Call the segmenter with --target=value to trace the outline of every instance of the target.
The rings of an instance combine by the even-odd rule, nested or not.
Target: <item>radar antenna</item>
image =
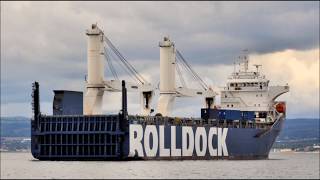
[[[257,75],[259,71],[259,67],[263,66],[260,64],[255,64],[254,65],[256,68]]]

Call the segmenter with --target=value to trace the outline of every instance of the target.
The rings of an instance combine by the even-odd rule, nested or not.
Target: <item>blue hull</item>
[[[261,127],[248,127],[238,128],[214,125],[209,123],[197,124],[191,126],[168,122],[149,124],[149,127],[153,126],[153,133],[146,134],[147,125],[141,121],[137,123],[132,120],[123,121],[120,115],[86,116],[41,116],[32,121],[32,154],[36,159],[43,160],[136,160],[140,159],[151,160],[195,159],[266,159],[275,140],[279,134],[283,124],[284,118],[279,119],[272,125],[265,128]],[[134,150],[132,140],[137,136],[137,132],[132,133],[129,128],[132,126],[141,126],[142,130],[141,139],[135,141],[138,149]],[[187,127],[191,127],[194,135],[184,140],[182,129]],[[183,145],[185,141],[185,147],[192,148],[191,154],[186,155]],[[197,129],[201,129],[204,126],[203,136],[197,136]],[[160,153],[161,137],[163,145],[162,150],[164,149],[170,154]],[[163,130],[162,137],[159,127],[163,125]],[[190,146],[190,138],[193,138],[194,144]],[[211,146],[209,144],[208,137],[212,137]],[[171,134],[173,126],[176,134]],[[210,135],[210,127],[215,133]],[[225,139],[222,138],[222,132],[225,132]],[[145,137],[149,137],[149,141],[145,141]],[[149,152],[145,152],[147,147]],[[172,138],[175,142],[171,142]]]

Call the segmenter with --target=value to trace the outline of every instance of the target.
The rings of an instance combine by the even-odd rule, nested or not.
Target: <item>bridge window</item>
[[[231,104],[231,107],[233,107],[233,104]]]
[[[227,104],[227,107],[229,107],[229,104]]]
[[[230,86],[233,87],[234,85],[235,84],[231,83]]]

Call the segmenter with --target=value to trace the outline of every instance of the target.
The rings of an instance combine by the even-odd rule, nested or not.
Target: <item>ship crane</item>
[[[200,89],[194,89],[188,88],[185,82],[184,83],[182,82],[182,87],[179,87],[176,89],[177,93],[177,97],[205,97],[205,102],[206,108],[211,108],[213,104],[214,98],[217,94],[217,93],[212,90],[212,88],[207,85],[202,79],[191,67],[182,55],[179,50],[176,50],[176,65],[177,69],[181,69],[178,67],[180,66],[184,67],[186,71],[190,74],[195,82],[198,82],[201,87]],[[181,81],[185,81],[184,80],[182,76],[180,72],[180,80]],[[178,74],[179,74],[179,73],[177,70]]]
[[[191,67],[187,62],[180,52],[176,49],[174,43],[170,41],[169,37],[164,37],[163,41],[159,42],[160,52],[160,84],[159,88],[160,92],[160,95],[157,108],[157,114],[161,114],[163,116],[170,116],[173,108],[174,101],[176,97],[205,97],[206,107],[211,108],[213,104],[214,98],[217,94],[209,87]],[[191,74],[192,78],[196,81],[201,85],[201,89],[194,89],[188,88],[183,78],[181,73],[180,66],[185,68],[185,70]],[[182,87],[176,87],[175,72],[177,71]]]
[[[153,94],[154,94],[154,87],[141,76],[137,71],[126,59],[113,44],[104,34],[103,31],[98,28],[96,24],[93,24],[91,28],[86,33],[88,37],[88,55],[87,59],[88,67],[88,72],[86,80],[86,87],[87,91],[84,98],[84,115],[102,114],[102,104],[103,96],[105,91],[110,92],[121,92],[122,88],[122,84],[114,67],[112,63],[112,57],[114,53],[118,60],[119,63],[125,70],[136,82],[127,82],[127,91],[140,92],[141,100],[141,109],[143,115],[149,115],[151,111],[151,107],[150,106]],[[111,73],[115,78],[112,80],[105,80],[104,75],[104,59],[106,60]]]

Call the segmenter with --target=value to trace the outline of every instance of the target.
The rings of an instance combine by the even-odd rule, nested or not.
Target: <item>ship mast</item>
[[[248,56],[248,49],[244,49],[243,52],[244,67],[244,72],[247,72],[248,70],[249,59]]]

